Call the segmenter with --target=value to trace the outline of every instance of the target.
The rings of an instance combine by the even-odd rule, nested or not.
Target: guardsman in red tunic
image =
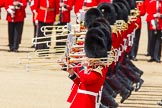
[[[38,28],[37,32],[39,33],[37,33],[38,35],[36,36],[40,37],[44,36],[43,32],[41,31],[41,27],[44,26],[52,26],[56,20],[54,19],[58,19],[59,13],[59,2],[60,4],[59,0],[36,0],[35,5],[34,3],[34,7],[33,11],[34,10],[36,15],[37,15],[36,17],[38,21]],[[46,43],[42,43],[44,44],[40,44],[36,45],[36,50],[39,49],[47,49],[49,48]],[[39,42],[46,41],[50,41],[50,39],[45,39],[43,40],[44,39],[37,41]],[[50,33],[45,33],[48,35],[49,35],[53,32],[48,32]]]
[[[67,2],[66,8],[71,11],[74,5],[74,12],[77,18],[77,23],[79,23],[81,22],[79,21],[84,19],[80,19],[82,13],[85,13],[83,12],[89,9],[89,8],[96,7],[98,5],[99,1],[97,0],[84,0],[86,1],[82,0],[67,0],[66,4]]]
[[[9,42],[9,48],[10,50],[8,51],[18,52],[19,45],[21,42],[21,38],[23,30],[24,20],[24,19],[26,16],[25,9],[27,5],[27,0],[6,0],[5,3],[5,8],[7,12],[7,16],[6,19],[8,22],[8,26]]]
[[[136,22],[137,26],[135,33],[135,37],[133,41],[133,45],[129,54],[129,58],[135,61],[138,60],[136,58],[138,50],[139,43],[141,32],[141,27],[142,25],[141,20],[141,16],[144,16],[145,14],[145,8],[144,1],[142,0],[136,0],[137,11],[138,13],[136,14],[138,14]]]
[[[67,25],[67,22],[68,24],[71,20],[71,12],[73,4],[71,4],[72,0],[60,0],[60,4],[59,15],[60,15],[58,21],[59,19],[59,23],[56,24],[59,26]],[[66,44],[66,42],[56,42],[56,46],[58,46],[56,48],[60,47],[63,48]],[[56,39],[58,40],[63,39],[67,39],[67,36],[57,36]]]
[[[77,23],[81,23],[79,22],[83,19],[80,19],[82,14],[83,13],[88,10],[88,9],[93,7],[97,7],[98,3],[97,0],[75,0],[74,9],[74,11],[76,15],[77,19]]]
[[[150,53],[151,59],[147,62],[152,62],[154,61],[158,63],[160,63],[161,55],[161,37],[162,33],[161,35],[162,25],[162,1],[160,0],[145,0],[145,5],[147,16],[146,20],[149,24],[149,29],[151,33],[150,46],[151,44],[150,49]]]
[[[79,14],[81,10],[87,10],[88,8],[95,7],[99,4],[98,3],[96,0],[76,0],[74,6],[74,11],[77,16],[78,12]]]
[[[70,12],[71,12],[72,7],[71,8],[69,7],[69,5],[68,5],[68,0],[63,0],[62,3],[60,3],[60,23],[61,25],[65,25],[71,21],[71,18],[70,18],[71,16]],[[69,9],[70,8],[70,9]]]
[[[97,29],[95,28],[91,28],[93,29],[89,29],[86,35],[85,44],[85,50],[86,56],[90,59],[88,65],[83,65],[79,64],[75,66],[73,67],[75,68],[70,68],[67,70],[70,75],[70,79],[72,79],[74,83],[74,85],[70,95],[68,99],[68,102],[72,103],[71,104],[70,108],[96,108],[96,102],[97,96],[101,87],[103,84],[108,70],[108,66],[103,64],[100,64],[98,60],[94,60],[94,58],[100,58],[107,57],[107,49],[106,47],[103,39],[98,37],[100,33],[98,31],[96,34]],[[94,40],[91,39],[93,38],[97,38],[97,41],[101,44],[96,44],[98,43]],[[101,34],[100,36],[102,37]],[[90,43],[92,44],[89,44]]]

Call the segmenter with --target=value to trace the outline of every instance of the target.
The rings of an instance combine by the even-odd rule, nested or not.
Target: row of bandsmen
[[[161,1],[159,0],[151,0],[153,1],[145,0],[133,0],[137,2],[137,8],[140,10],[139,17],[137,17],[137,22],[139,23],[138,28],[135,32],[134,44],[133,45],[130,53],[129,54],[129,58],[133,60],[136,60],[137,53],[138,49],[140,36],[141,30],[141,16],[145,15],[146,12],[147,14],[146,21],[148,24],[148,55],[152,56],[150,57],[152,58],[148,61],[151,62],[153,62],[154,61],[158,63],[160,63],[161,53],[161,44],[160,46],[161,41],[160,36],[161,38],[161,28],[162,30],[161,17],[162,10]],[[76,23],[78,23],[82,22],[83,19],[79,18],[81,17],[81,13],[90,8],[98,6],[99,4],[103,2],[111,3],[114,1],[110,0],[65,0],[61,0],[60,3],[59,15],[55,15],[60,17],[58,18],[57,16],[56,18],[60,23],[57,25],[65,25],[70,22],[71,22],[71,17],[70,13],[73,8],[76,16]],[[51,2],[47,0],[39,0],[39,3],[40,4],[36,3],[38,0],[31,0],[31,8],[34,15],[34,20],[38,20],[38,22],[41,22],[37,24],[39,25],[34,28],[38,27],[38,34],[33,35],[36,36],[43,36],[42,31],[41,33],[40,28],[43,26],[50,25],[54,22],[49,22],[46,20],[44,19],[46,18],[50,19],[50,18],[54,19],[55,17],[51,17],[52,15],[47,13],[51,13],[51,8],[53,8],[54,7],[47,4],[52,4],[52,0]],[[44,49],[48,48],[45,43],[42,45],[37,45],[36,49]],[[58,10],[56,10],[58,6],[57,5],[58,2],[54,1],[56,5],[55,10],[56,13],[54,14],[58,14]],[[41,9],[42,6],[46,8],[45,9],[44,11],[42,10]],[[61,37],[57,37],[57,39],[63,38]],[[59,44],[57,45],[63,45],[61,44],[63,43]],[[113,18],[110,20],[114,20]],[[66,37],[67,36],[63,37],[66,38]],[[128,1],[130,0],[125,0]],[[40,13],[41,15],[38,14]]]
[[[34,37],[37,36],[42,36],[42,33],[39,28],[40,28],[44,25],[50,25],[54,23],[55,21],[55,17],[62,16],[60,17],[59,18],[61,23],[59,24],[63,25],[71,21],[71,17],[70,12],[73,8],[74,6],[74,11],[78,19],[80,14],[79,13],[85,9],[92,8],[90,7],[95,7],[99,4],[103,2],[111,3],[113,1],[109,0],[88,0],[84,1],[84,0],[79,1],[75,0],[65,0],[61,1],[55,0],[29,0],[32,12],[33,12],[33,19],[35,30]],[[145,6],[144,8],[147,14],[147,16],[146,20],[148,24],[148,51],[148,55],[152,57],[151,58],[148,62],[153,62],[154,61],[158,63],[160,63],[161,53],[160,37],[161,33],[161,18],[161,1],[157,0],[159,3],[156,2],[156,0],[149,1],[150,0],[145,0]],[[0,8],[5,7],[7,11],[7,19],[9,27],[9,47],[10,51],[18,51],[19,45],[21,42],[21,37],[23,29],[23,25],[24,19],[26,15],[25,10],[27,4],[27,0],[0,0]],[[139,40],[140,29],[138,29],[136,35],[137,35],[135,40],[134,38],[135,44],[132,49],[133,49],[131,53],[130,58],[135,59],[137,52]],[[46,44],[44,45],[38,46],[37,49],[47,48]],[[56,7],[61,7],[61,9],[60,10]],[[38,29],[38,32],[36,32],[36,29]],[[37,24],[36,24],[37,22],[41,22]],[[141,0],[137,0],[135,1],[139,1]],[[75,21],[79,21],[77,18],[77,20]],[[155,13],[160,13],[158,14]],[[60,14],[58,15],[55,14]]]
[[[117,108],[118,104],[115,99],[118,93],[121,97],[121,104],[131,95],[132,91],[138,91],[143,83],[144,82],[141,78],[143,71],[138,68],[133,64],[129,58],[129,54],[131,50],[133,44],[133,40],[135,35],[135,31],[141,26],[139,22],[137,17],[140,17],[140,11],[136,7],[136,2],[132,0],[114,0],[113,3],[103,3],[99,4],[96,8],[89,8],[85,14],[84,24],[87,30],[85,37],[84,50],[74,50],[70,53],[75,54],[82,54],[84,52],[86,57],[88,57],[88,62],[85,62],[83,58],[77,56],[76,59],[83,59],[83,62],[77,61],[72,61],[74,56],[68,58],[68,66],[67,70],[69,74],[69,78],[74,81],[68,101],[71,103],[70,108]],[[109,57],[106,51],[113,51],[118,58],[109,65],[105,64],[103,60],[99,61],[95,58],[104,58]],[[139,4],[142,6],[143,2],[141,1]]]
[[[95,7],[101,2],[105,1],[105,0],[30,0],[30,6],[33,13],[33,19],[35,31],[34,37],[39,37],[44,36],[40,29],[43,26],[52,26],[53,24],[54,23],[58,25],[65,25],[70,22],[71,22],[71,12],[74,8],[74,12],[76,16],[76,23],[80,23],[81,19],[79,19],[80,17],[80,12],[82,12],[86,9],[93,7]],[[36,50],[41,49],[48,49],[48,47],[45,42],[44,44],[39,44],[35,46]],[[56,45],[61,46],[59,45],[63,45],[64,47],[64,43],[60,42],[57,42]],[[57,37],[56,39],[64,39],[68,37],[59,36],[61,37]],[[43,39],[41,40],[37,40],[40,41],[49,41],[50,39]],[[48,32],[47,35],[50,35],[51,33],[52,32]],[[106,0],[107,1],[105,2],[110,2],[110,0]],[[49,28],[50,30],[52,29],[50,28]],[[39,29],[38,30],[38,31],[35,30]]]
[[[87,0],[85,3],[84,0],[29,0],[29,2],[33,15],[34,33],[34,37],[37,36],[39,37],[44,36],[40,29],[43,26],[49,26],[54,25],[54,23],[58,20],[60,20],[61,24],[65,25],[66,23],[70,22],[71,18],[70,11],[74,8],[76,16],[79,15],[79,11],[85,6],[86,7],[91,7],[96,6],[103,0]],[[0,8],[5,7],[7,14],[8,27],[9,41],[9,51],[17,52],[19,48],[19,44],[21,43],[21,39],[23,30],[24,20],[26,16],[25,8],[26,8],[28,0],[0,0]],[[46,44],[36,45],[36,49],[47,49],[48,47]],[[51,33],[52,32],[48,33],[50,35]],[[110,2],[109,0],[107,1]]]

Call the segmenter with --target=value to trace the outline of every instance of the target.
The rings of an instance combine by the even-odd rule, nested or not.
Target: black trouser
[[[141,28],[138,28],[135,32],[135,36],[133,41],[133,45],[130,52],[129,56],[132,58],[136,58],[138,50],[139,43],[141,31]]]
[[[18,50],[19,46],[20,42],[21,44],[21,39],[22,35],[24,22],[8,22],[8,27],[9,41],[9,47],[11,51]]]
[[[43,32],[41,31],[41,27],[46,26],[52,26],[53,24],[54,23],[50,23],[38,22],[38,26],[37,30],[38,28],[37,32],[36,36],[37,35],[36,37],[45,37]],[[36,48],[35,46],[36,50],[39,49],[48,49],[49,47],[47,46],[50,45],[51,42],[47,43],[36,44]],[[34,41],[40,42],[51,41],[51,38],[45,38],[43,39],[38,39]],[[50,32],[46,32],[45,34],[49,36],[52,34],[52,30],[52,28],[48,28],[46,29],[51,30]],[[49,45],[47,45],[47,44],[48,44]]]
[[[151,39],[152,38],[150,42],[151,46],[150,44],[151,53],[150,51],[151,59],[154,59],[156,61],[160,61],[161,55],[161,34],[162,36],[161,30],[155,30],[157,31],[154,30],[149,31],[151,32],[151,37],[152,35]]]
[[[33,34],[34,41],[32,42],[35,42],[35,38],[36,38],[38,31],[37,33],[38,27],[38,23],[37,25],[34,21],[33,23],[34,29],[34,36]]]
[[[34,37],[33,35],[34,39],[36,37],[37,25],[34,21],[33,23],[34,29]]]
[[[152,36],[150,35],[152,35],[150,30],[149,29],[150,23],[148,21],[147,25],[148,37],[147,52],[147,54],[150,55],[151,51],[150,45],[151,46],[150,42],[152,39],[151,40]]]

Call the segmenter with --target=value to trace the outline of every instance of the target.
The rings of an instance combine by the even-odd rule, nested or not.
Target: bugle
[[[41,33],[42,31],[44,35],[47,36],[47,34],[45,33],[53,32],[57,34],[67,34],[68,33],[68,29],[67,26],[42,26],[41,29]]]
[[[64,34],[73,33],[80,32],[80,25],[78,24],[72,24],[68,23],[67,25],[59,26],[61,25],[49,26],[43,26],[42,25],[41,30],[46,37],[47,34],[45,33],[50,32],[55,32],[57,34]]]

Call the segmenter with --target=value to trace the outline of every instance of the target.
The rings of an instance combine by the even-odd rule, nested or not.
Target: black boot
[[[133,64],[131,60],[127,57],[124,59],[124,63],[129,64],[133,69],[134,70],[140,74],[140,76],[143,75],[143,71],[141,70]]]
[[[107,94],[107,90],[103,87],[102,91],[101,102],[100,108],[105,108],[106,105],[108,108],[110,107],[113,108],[117,108],[118,106],[118,104],[114,99],[108,92]]]
[[[134,72],[128,67],[127,66],[123,66],[123,68],[122,72],[123,72],[127,75],[130,80],[132,80],[132,82],[136,83],[136,86],[135,91],[138,91],[141,87],[144,81],[141,79],[139,75],[138,75]]]
[[[157,105],[162,106],[162,99],[161,101],[157,103]]]
[[[131,85],[125,80],[123,79],[125,78],[123,78],[117,74],[116,75],[119,80],[128,90],[133,91],[134,89],[133,85]]]
[[[108,83],[105,79],[105,81],[103,87],[105,88],[110,95],[114,98],[117,96],[117,92],[114,90],[113,89]]]
[[[126,78],[130,78],[128,79],[132,81],[131,82],[135,83],[139,82],[140,78],[141,77],[137,74],[135,74],[137,73],[132,70],[131,69],[131,68],[127,66],[122,64],[119,68],[121,71],[122,72],[128,77]]]
[[[118,75],[124,79],[122,80],[125,80],[129,85],[133,85],[133,82],[122,72],[121,72],[120,68],[117,72]]]
[[[141,77],[143,73],[141,74],[139,71],[139,70],[134,69],[133,66],[132,66],[128,64],[123,64],[127,67],[128,67],[131,72],[135,72],[133,73],[136,74],[140,77]]]
[[[127,89],[124,87],[122,87],[121,90],[120,95],[122,98],[120,101],[120,103],[123,103],[131,94],[131,92]]]
[[[108,77],[105,79],[108,80],[109,84],[113,87],[112,88],[119,92],[121,97],[122,97],[121,102],[122,104],[130,95],[130,91],[123,86],[121,82],[117,79],[115,75],[111,76],[110,78]]]
[[[135,91],[138,91],[141,87],[144,82],[144,80],[140,79],[139,82],[136,83],[136,86]]]

